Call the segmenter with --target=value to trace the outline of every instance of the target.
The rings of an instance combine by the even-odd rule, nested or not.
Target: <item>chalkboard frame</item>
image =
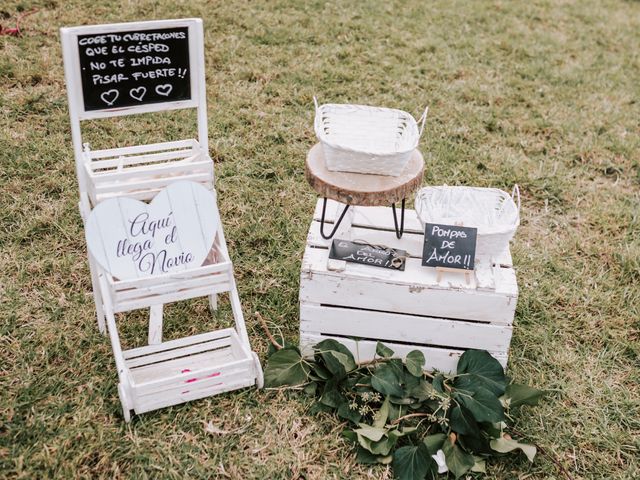
[[[69,103],[69,108],[73,123],[76,118],[78,121],[178,109],[203,107],[206,111],[203,39],[202,20],[197,18],[134,22],[62,28],[60,28]],[[186,100],[162,102],[142,105],[92,110],[85,109],[82,85],[78,37],[84,35],[93,35],[173,28],[184,27],[188,28],[188,38],[191,99]]]

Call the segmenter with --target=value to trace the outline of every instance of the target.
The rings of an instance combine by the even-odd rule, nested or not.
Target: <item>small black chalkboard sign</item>
[[[90,111],[176,101],[191,100],[191,92],[188,27],[176,27],[159,29],[82,35],[78,36],[78,45],[80,69],[83,97],[85,111]]]
[[[334,239],[329,254],[329,258],[338,260],[378,267],[404,271],[407,256],[406,251],[390,248],[386,248],[369,244],[338,239]]]
[[[473,270],[476,248],[477,228],[448,225],[426,223],[425,230],[422,263],[423,266],[453,268],[451,269]]]

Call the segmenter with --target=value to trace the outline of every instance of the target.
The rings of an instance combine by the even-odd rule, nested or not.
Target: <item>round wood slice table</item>
[[[307,154],[305,174],[307,180],[314,190],[324,199],[323,204],[320,233],[324,239],[330,239],[336,232],[350,206],[380,206],[391,205],[393,213],[395,229],[397,238],[401,238],[404,230],[404,221],[405,199],[421,186],[424,169],[424,160],[419,151],[415,150],[400,176],[389,176],[331,171],[327,169],[321,143],[317,143]],[[324,226],[327,198],[345,204],[345,208],[336,222],[332,231],[329,235],[325,235]],[[402,205],[400,227],[398,224],[395,204],[400,201]]]

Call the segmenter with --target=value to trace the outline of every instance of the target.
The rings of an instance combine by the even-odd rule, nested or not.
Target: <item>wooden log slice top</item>
[[[314,190],[321,196],[349,205],[372,206],[388,206],[412,195],[421,186],[424,170],[424,161],[420,152],[416,149],[400,176],[389,176],[330,171],[326,167],[322,146],[319,142],[309,152],[307,156],[305,174],[307,180]]]

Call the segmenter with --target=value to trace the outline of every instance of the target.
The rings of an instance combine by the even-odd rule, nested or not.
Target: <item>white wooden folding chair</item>
[[[148,202],[160,191],[173,182],[186,180],[202,184],[215,195],[213,162],[208,153],[208,140],[202,23],[200,19],[184,19],[82,27],[62,28],[61,33],[74,152],[80,195],[79,210],[85,223],[94,207],[104,200],[117,197],[129,197]],[[89,255],[89,261],[99,329],[109,334],[119,377],[118,390],[126,421],[130,421],[130,410],[140,413],[256,384],[262,388],[262,370],[257,356],[250,346],[222,226],[219,222],[213,247],[204,265],[185,271],[129,280],[116,279]],[[124,108],[86,109],[83,100],[78,41],[79,36],[160,30],[185,27],[188,31],[191,98],[185,100],[129,106]],[[198,138],[130,147],[93,150],[82,139],[81,122],[101,118],[178,109],[196,108],[198,121]],[[162,343],[162,317],[164,304],[208,295],[212,309],[217,309],[217,294],[228,292],[235,322],[235,328],[229,328]],[[122,351],[114,314],[144,308],[150,311],[148,345]],[[210,215],[219,216],[217,208]]]

